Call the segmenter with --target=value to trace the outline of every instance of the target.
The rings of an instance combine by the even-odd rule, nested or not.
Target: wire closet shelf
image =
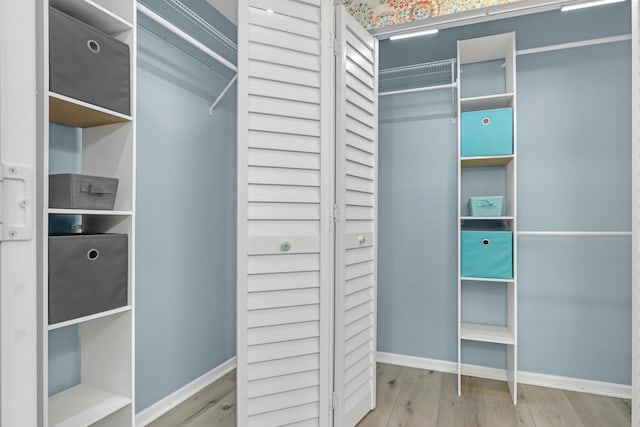
[[[212,115],[215,108],[237,79],[237,66],[212,49],[206,44],[190,35],[157,13],[147,7],[142,3],[137,3],[137,10],[152,22],[169,31],[179,38],[181,41],[221,64],[227,69],[233,71],[234,75],[212,103],[208,112]],[[179,0],[162,0],[160,3],[170,7],[206,33],[207,35],[235,53],[237,50],[237,45],[211,24]],[[150,25],[144,21],[138,21],[141,25],[167,42],[210,68],[214,69],[210,64],[204,61],[182,46],[159,33]]]
[[[381,95],[385,93],[415,89],[445,88],[450,87],[455,84],[456,58],[397,67],[388,68],[379,70],[379,90]]]

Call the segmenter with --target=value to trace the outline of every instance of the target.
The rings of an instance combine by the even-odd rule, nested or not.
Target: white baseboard
[[[234,356],[206,373],[147,408],[136,414],[135,423],[137,427],[144,427],[180,404],[209,385],[221,378],[236,367],[236,357]]]
[[[518,371],[518,382],[524,384],[607,396],[628,399],[632,398],[632,387],[628,385],[550,375],[530,372]],[[377,362],[448,373],[457,373],[457,363],[448,361],[410,356],[381,352],[377,352]],[[496,380],[506,381],[507,375],[506,370],[472,365],[462,364],[462,373],[466,375]]]

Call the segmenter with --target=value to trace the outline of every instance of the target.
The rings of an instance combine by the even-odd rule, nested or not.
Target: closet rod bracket
[[[226,93],[227,93],[232,86],[237,80],[238,75],[236,74],[228,83],[220,94],[212,104],[209,109],[209,114],[212,115],[214,111],[217,106],[221,101]]]

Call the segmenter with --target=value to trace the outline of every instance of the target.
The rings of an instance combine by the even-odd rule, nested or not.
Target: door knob
[[[291,248],[291,243],[288,241],[286,241],[281,243],[280,248],[283,252],[286,252],[290,250]]]

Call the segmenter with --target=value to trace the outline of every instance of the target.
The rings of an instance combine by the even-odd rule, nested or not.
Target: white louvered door
[[[339,213],[335,233],[336,244],[335,263],[335,358],[334,386],[338,403],[334,413],[334,427],[353,427],[375,406],[376,374],[375,354],[376,346],[376,324],[377,182],[377,66],[378,48],[377,41],[349,15],[343,6],[336,10],[336,31],[339,49],[336,64],[336,203]]]
[[[237,425],[263,427],[287,425],[306,426],[328,426],[330,422],[331,336],[332,241],[331,237],[332,187],[333,58],[331,40],[333,2],[322,0],[240,0],[238,23],[238,262]]]

